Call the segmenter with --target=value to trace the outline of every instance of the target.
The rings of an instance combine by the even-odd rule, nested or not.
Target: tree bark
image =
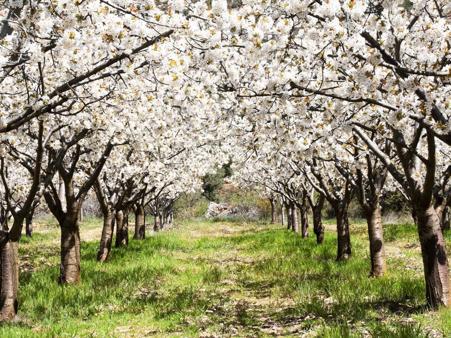
[[[440,226],[439,218],[434,208],[431,206],[425,210],[417,209],[415,213],[418,224],[417,224],[420,242],[424,268],[426,287],[426,298],[429,306],[435,309],[441,306],[450,306],[450,296],[449,281],[448,264],[444,238]]]
[[[283,203],[281,203],[281,220],[282,226],[284,226],[286,221],[286,211],[285,204]]]
[[[299,232],[298,214],[298,211],[296,205],[293,203],[292,202],[290,208],[291,208],[292,226],[292,230],[297,233]]]
[[[145,238],[145,215],[144,208],[141,204],[136,206],[135,215],[135,226],[134,239],[136,239],[140,240]]]
[[[65,189],[64,182],[64,181],[60,174],[58,177],[58,198],[60,202],[61,206],[63,212],[66,212],[66,206],[67,206]]]
[[[67,214],[62,224],[60,224],[61,228],[61,256],[60,275],[59,282],[63,284],[69,284],[78,283],[80,280],[80,238],[78,220],[78,210],[73,216]]]
[[[128,226],[126,220],[125,222],[124,211],[120,210],[116,212],[116,238],[115,245],[116,247],[127,246],[128,244]]]
[[[292,210],[289,204],[287,204],[289,203],[285,204],[285,208],[287,213],[287,230],[291,230],[292,228]]]
[[[160,230],[160,221],[158,211],[156,214],[155,212],[154,219],[154,231],[156,232]]]
[[[101,238],[100,245],[97,255],[97,260],[100,262],[105,262],[108,258],[111,251],[115,217],[114,213],[110,209],[104,216],[104,221],[103,225]]]
[[[304,193],[301,206],[299,209],[300,209],[301,225],[301,234],[302,238],[304,238],[308,237],[308,209],[306,197],[306,193]]]
[[[322,244],[324,240],[324,227],[322,223],[322,209],[323,203],[320,204],[322,205],[318,205],[312,206],[313,218],[313,222],[314,232],[316,236],[317,242],[317,244]],[[324,197],[323,200],[324,202]]]
[[[18,244],[18,242],[10,240],[7,233],[2,231],[1,251],[0,255],[1,263],[1,288],[0,293],[1,321],[10,321],[17,315],[18,303],[17,297],[19,282]]]
[[[269,201],[270,201],[271,209],[271,224],[275,224],[276,222],[276,211],[274,198],[270,198]]]
[[[366,210],[366,215],[370,248],[371,270],[370,275],[374,277],[379,277],[385,274],[386,268],[385,255],[383,235],[383,230],[381,212],[381,208],[378,202],[373,205]]]
[[[162,212],[159,212],[158,215],[159,222],[158,222],[160,226],[160,230],[163,230],[165,224],[164,224]]]
[[[173,225],[173,211],[172,206],[168,206],[164,213],[164,224],[170,227]]]
[[[80,224],[82,222],[84,222],[84,210],[82,206],[80,207],[79,216],[79,220]]]
[[[32,237],[33,227],[33,213],[31,212],[26,216],[25,220],[26,226],[25,232],[26,230],[26,236],[28,237]]]
[[[337,225],[337,261],[346,260],[350,257],[352,252],[351,247],[349,227],[349,223],[347,211],[347,205],[341,205],[337,206],[334,206],[335,211],[336,215]]]
[[[161,214],[161,220],[162,228],[166,227],[168,225],[167,220],[167,210],[163,209],[162,213]]]
[[[308,195],[308,199],[313,215],[313,222],[314,232],[316,236],[317,240],[317,244],[322,244],[324,240],[324,227],[322,223],[322,210],[326,199],[324,195],[320,194],[316,202],[314,201],[313,196],[313,194],[310,198]]]
[[[129,217],[130,211],[127,207],[123,212],[124,212],[124,226],[126,226],[127,234],[127,243],[128,241],[128,237],[129,221]]]
[[[451,224],[450,206],[445,206],[442,211],[441,220],[441,226],[442,230],[450,230]]]

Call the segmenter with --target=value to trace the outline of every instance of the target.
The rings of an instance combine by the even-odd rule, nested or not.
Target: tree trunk
[[[164,209],[161,214],[161,220],[162,228],[166,227],[168,225],[167,220],[167,211]]]
[[[2,240],[0,257],[1,259],[1,292],[0,290],[1,321],[9,321],[15,318],[17,313],[18,305],[17,297],[19,282],[18,244],[18,241],[11,241],[8,236],[8,233],[2,232],[3,237]]]
[[[65,190],[64,182],[61,176],[59,174],[58,179],[59,177],[58,190],[58,198],[60,201],[62,211],[65,212],[68,210],[66,208],[67,204]]]
[[[450,306],[450,296],[449,283],[448,264],[444,238],[440,226],[439,218],[434,208],[431,206],[425,210],[418,208],[415,213],[417,221],[418,230],[421,246],[426,286],[426,297],[429,306],[435,309],[441,306]]]
[[[302,238],[304,238],[308,237],[308,210],[306,198],[304,195],[303,199],[302,204],[300,208],[301,224],[301,234]]]
[[[77,218],[78,214],[78,210],[73,217],[67,215],[61,225],[61,256],[60,275],[59,282],[65,284],[72,284],[80,281],[80,238],[78,220]]]
[[[103,225],[101,238],[100,242],[100,246],[97,255],[97,260],[101,262],[105,262],[108,258],[111,251],[112,242],[114,227],[114,222],[115,216],[112,211],[108,211],[104,216],[104,221]]]
[[[163,217],[161,212],[158,213],[158,217],[159,221],[158,222],[160,226],[160,230],[163,230],[165,223],[164,225]]]
[[[84,211],[83,207],[80,207],[79,216],[79,220],[80,224],[82,222],[84,222]]]
[[[293,226],[292,210],[290,205],[288,204],[286,204],[287,216],[287,228],[288,230],[292,230]]]
[[[26,226],[26,236],[28,237],[32,237],[33,227],[33,212],[31,212],[26,216],[25,220]]]
[[[370,248],[371,270],[370,275],[376,277],[383,276],[386,270],[385,255],[383,235],[383,230],[381,212],[381,208],[378,202],[374,204],[376,205],[369,207],[366,211],[366,215],[368,228],[368,232]]]
[[[141,205],[137,205],[135,212],[135,226],[134,239],[136,239],[140,240],[145,238],[145,216],[144,207]]]
[[[270,200],[271,210],[271,224],[275,224],[276,222],[276,213],[275,202],[273,198],[268,199]]]
[[[128,237],[129,221],[129,216],[130,212],[128,208],[126,210],[125,208],[123,212],[124,214],[124,230],[126,230],[126,231],[127,245],[128,243]]]
[[[159,221],[160,221],[158,215],[158,213],[155,213],[154,218],[154,231],[156,232],[160,230],[160,226]]]
[[[322,205],[314,205],[316,206],[312,206],[313,218],[313,222],[314,232],[316,236],[317,242],[317,244],[322,244],[324,240],[324,227],[322,223]]]
[[[171,208],[166,211],[166,223],[170,228],[173,224],[173,210]]]
[[[284,226],[286,221],[286,210],[285,205],[283,202],[281,205],[281,220],[282,226]]]
[[[337,225],[337,261],[346,260],[351,256],[351,247],[349,227],[349,222],[347,212],[347,205],[334,206],[336,215]]]
[[[116,247],[127,246],[128,244],[128,226],[124,216],[124,211],[120,210],[116,212],[116,238],[115,245]]]
[[[292,230],[296,233],[300,232],[299,231],[298,214],[298,209],[294,203],[292,203],[291,206],[292,227]]]
[[[441,218],[441,226],[442,230],[449,230],[451,225],[451,221],[450,208],[449,206],[445,206],[442,211]]]
[[[172,226],[174,218],[174,213],[172,209],[169,214],[169,222]]]

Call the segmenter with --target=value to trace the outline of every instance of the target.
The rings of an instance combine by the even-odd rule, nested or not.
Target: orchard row
[[[381,276],[385,270],[380,204],[385,192],[398,189],[408,201],[419,233],[423,259],[427,302],[433,308],[450,305],[448,262],[442,230],[450,204],[450,157],[451,131],[449,94],[451,69],[450,22],[451,6],[445,1],[348,1],[242,0],[180,1],[82,0],[10,1],[0,11],[0,41],[1,277],[0,304],[3,321],[16,317],[19,285],[18,248],[22,228],[39,204],[45,205],[58,221],[61,231],[61,283],[75,283],[80,281],[80,251],[79,216],[83,200],[95,193],[105,219],[97,258],[104,263],[110,254],[115,223],[117,245],[126,244],[126,225],[129,212],[135,212],[135,239],[145,238],[144,209],[150,210],[156,219],[155,230],[172,221],[172,206],[181,194],[200,190],[203,177],[225,163],[233,163],[235,183],[256,188],[288,210],[290,227],[298,228],[297,209],[301,209],[301,225],[305,228],[309,204],[319,245],[322,241],[321,209],[326,199],[337,215],[337,260],[344,260],[352,256],[347,211],[352,197],[356,194],[368,221],[372,275]]]

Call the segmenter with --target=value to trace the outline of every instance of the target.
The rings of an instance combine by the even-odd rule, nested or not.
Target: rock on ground
[[[235,206],[223,203],[210,202],[205,216],[207,219],[220,218],[244,218],[253,220],[257,219],[261,216],[261,212],[256,208],[245,206]]]

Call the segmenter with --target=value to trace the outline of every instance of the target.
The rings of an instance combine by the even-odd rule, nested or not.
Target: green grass
[[[443,336],[451,336],[451,311],[446,309],[433,313],[426,310],[422,272],[415,263],[421,263],[416,244],[415,227],[407,225],[390,225],[386,227],[388,264],[389,271],[382,279],[369,278],[368,246],[363,223],[352,224],[353,256],[348,262],[334,262],[336,246],[334,232],[327,231],[324,245],[317,246],[313,237],[304,239],[277,226],[273,226],[263,223],[186,221],[174,230],[162,232],[143,241],[131,241],[127,249],[113,249],[111,260],[102,265],[95,261],[97,241],[82,242],[82,282],[75,286],[61,286],[56,283],[58,275],[58,229],[50,227],[45,233],[36,233],[32,239],[23,239],[20,245],[22,261],[19,320],[15,323],[0,325],[0,337],[110,337],[175,336],[299,336],[306,333],[320,337],[425,337],[432,331]],[[82,231],[91,231],[100,226],[100,221],[91,219],[83,224]],[[400,251],[389,250],[400,246]]]

